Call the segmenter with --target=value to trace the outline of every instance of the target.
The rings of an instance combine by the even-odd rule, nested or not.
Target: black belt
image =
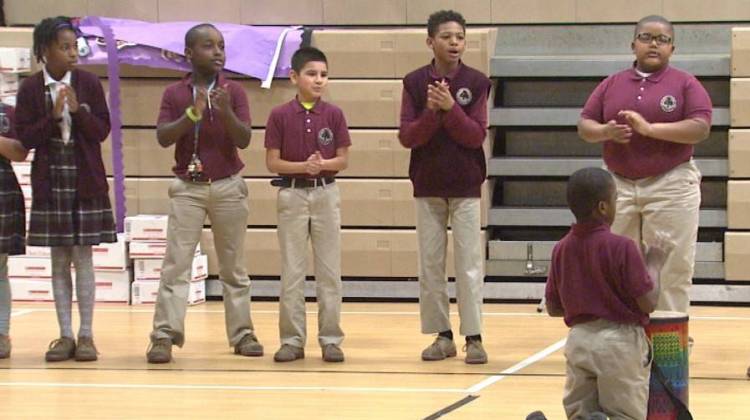
[[[323,187],[327,185],[335,183],[335,177],[306,178],[299,178],[283,177],[274,179],[271,181],[271,185],[284,188],[310,188]]]

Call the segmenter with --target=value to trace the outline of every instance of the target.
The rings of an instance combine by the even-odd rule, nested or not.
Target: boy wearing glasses
[[[578,125],[578,134],[589,143],[603,143],[603,158],[617,185],[617,214],[612,227],[612,232],[632,238],[637,244],[653,241],[656,230],[666,232],[677,245],[661,269],[661,292],[656,310],[676,311],[687,314],[689,305],[689,289],[693,274],[699,215],[701,175],[692,159],[694,145],[706,139],[710,134],[712,106],[708,93],[693,75],[669,66],[669,59],[675,50],[673,25],[662,16],[646,16],[637,23],[631,47],[636,59],[633,67],[612,75],[599,84],[584,105]]]

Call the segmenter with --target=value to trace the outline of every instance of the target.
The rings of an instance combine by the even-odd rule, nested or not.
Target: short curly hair
[[[437,33],[440,24],[448,22],[455,22],[461,25],[465,32],[466,24],[464,17],[459,13],[452,10],[441,10],[434,13],[429,16],[427,24],[428,36],[433,38]]]

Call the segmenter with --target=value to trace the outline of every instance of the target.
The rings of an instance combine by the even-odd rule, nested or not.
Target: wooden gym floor
[[[564,357],[561,349],[567,332],[562,320],[537,314],[534,305],[485,304],[483,339],[491,361],[487,365],[470,366],[463,363],[463,356],[440,362],[421,362],[418,354],[432,339],[419,333],[419,319],[417,303],[344,303],[342,318],[347,337],[343,346],[347,361],[342,364],[322,363],[315,335],[315,304],[308,304],[308,327],[311,331],[304,360],[283,364],[273,363],[272,355],[278,347],[277,302],[254,303],[252,307],[256,331],[267,352],[263,358],[246,358],[233,355],[225,340],[223,306],[217,301],[189,308],[186,325],[187,343],[182,349],[175,348],[173,364],[148,366],[145,359],[153,307],[98,304],[95,315],[95,339],[101,353],[99,361],[88,363],[68,362],[49,364],[42,359],[48,344],[58,333],[53,304],[14,304],[11,322],[12,358],[0,361],[0,418],[128,418],[375,419],[415,419],[442,415],[448,419],[478,418],[522,419],[533,410],[543,410],[549,419],[564,419],[561,398],[564,382]],[[750,360],[750,308],[716,307],[693,307],[689,330],[695,341],[690,368],[690,407],[696,419],[744,419],[750,416],[750,381],[744,376]],[[452,315],[457,331],[457,314]]]

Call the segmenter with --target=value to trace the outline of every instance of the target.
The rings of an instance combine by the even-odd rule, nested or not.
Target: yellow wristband
[[[188,118],[193,122],[195,123],[201,120],[202,118],[203,117],[196,114],[194,106],[189,106],[191,107],[186,108],[185,113]]]

